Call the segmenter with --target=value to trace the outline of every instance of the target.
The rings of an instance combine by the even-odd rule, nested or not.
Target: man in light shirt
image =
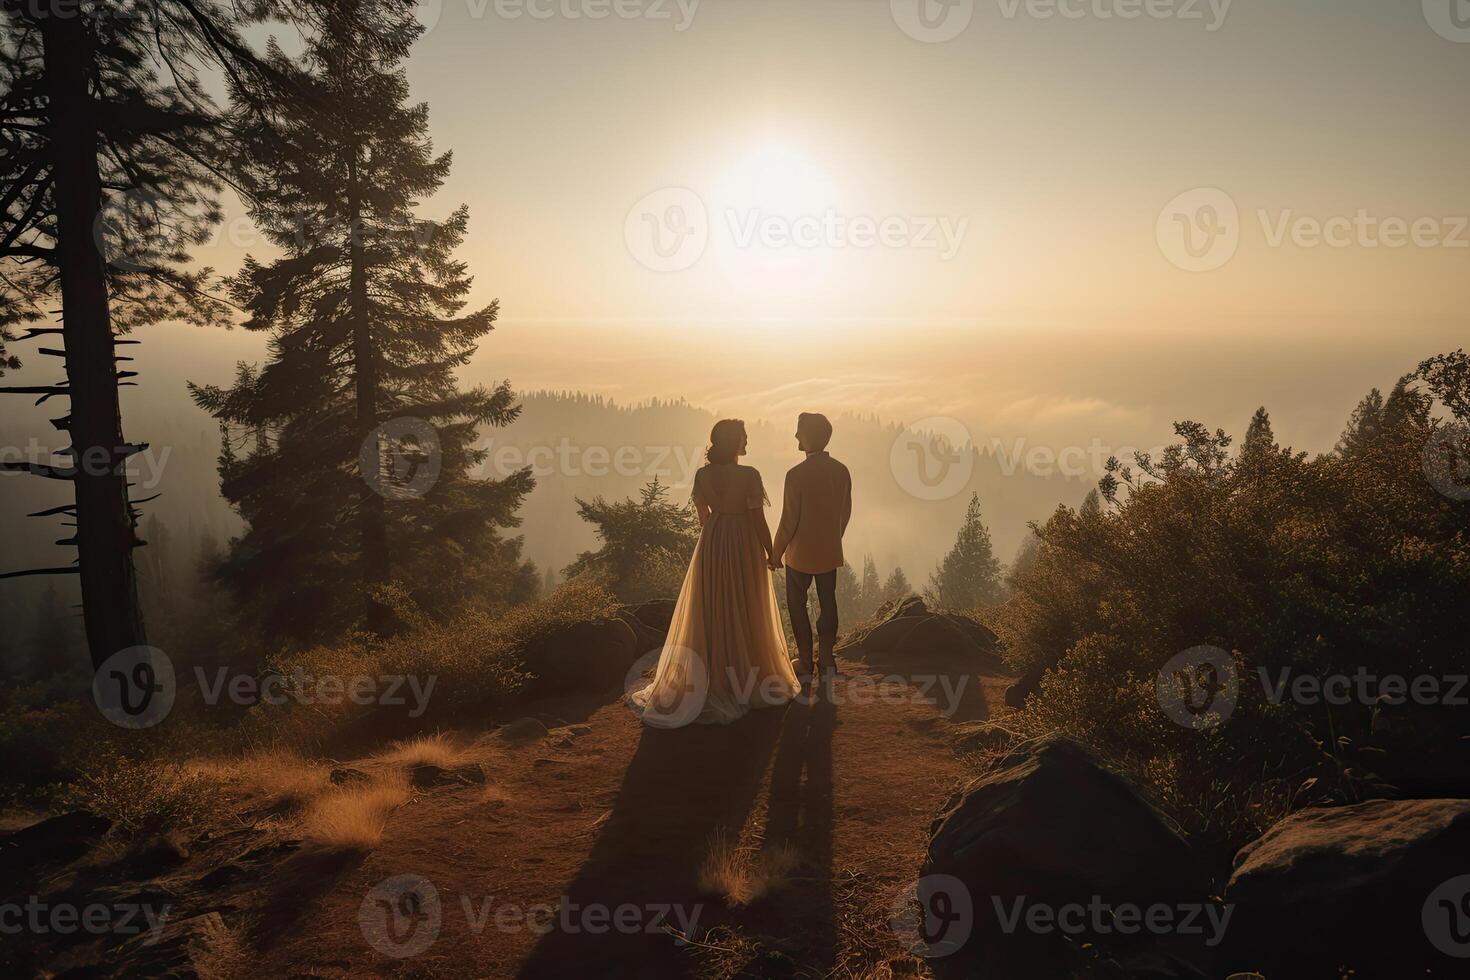
[[[809,587],[815,579],[819,605],[817,632],[820,668],[827,678],[836,673],[833,653],[838,625],[835,591],[837,569],[844,564],[841,541],[851,514],[851,479],[848,469],[825,451],[833,431],[830,421],[821,414],[803,413],[799,416],[796,435],[799,449],[806,453],[806,459],[788,471],[785,481],[782,514],[772,548],[771,567],[775,571],[785,565],[788,612],[798,649],[798,679],[806,686],[813,672],[813,631],[806,605]]]

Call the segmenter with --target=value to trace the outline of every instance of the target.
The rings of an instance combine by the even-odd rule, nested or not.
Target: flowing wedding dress
[[[692,498],[712,511],[702,529],[680,592],[651,685],[630,694],[630,703],[649,727],[676,728],[693,723],[730,723],[745,715],[751,708],[784,705],[800,691],[791,665],[764,551],[755,523],[766,500],[760,476],[754,468],[733,463],[705,465],[695,475]]]

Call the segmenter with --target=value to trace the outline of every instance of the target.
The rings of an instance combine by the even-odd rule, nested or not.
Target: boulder
[[[676,603],[676,599],[668,598],[650,600],[624,607],[624,610],[646,627],[661,634],[668,631]]]
[[[633,629],[640,654],[661,647],[667,635],[676,603],[676,599],[652,599],[622,607],[616,614]]]
[[[570,694],[603,693],[615,688],[620,690],[626,674],[641,652],[636,631],[619,617],[588,620],[552,630],[533,639],[520,651],[525,669],[533,677],[526,685],[525,695],[531,698]]]
[[[1077,971],[1076,952],[1084,942],[1102,950],[1151,939],[1089,929],[1090,916],[1070,935],[1028,926],[1027,915],[1015,920],[1016,908],[1106,905],[1109,909],[1127,904],[1145,908],[1155,904],[1205,903],[1209,889],[1206,875],[1192,851],[1161,814],[1128,781],[1101,765],[1087,749],[1066,737],[1052,735],[1022,743],[953,798],[934,824],[920,882],[959,882],[959,894],[944,897],[949,909],[971,913],[972,931],[952,953],[930,961],[936,976],[943,978],[979,976],[1064,976]]]
[[[910,596],[901,600],[891,600],[880,608],[874,623],[860,630],[836,651],[839,656],[864,661],[875,669],[914,681],[936,677],[944,681],[941,685],[925,684],[941,713],[954,720],[971,720],[986,717],[986,699],[976,676],[1005,674],[1004,666],[996,652],[997,642],[993,633],[969,617],[956,614],[930,612],[920,597]]]
[[[881,609],[878,620],[843,646],[838,652],[876,666],[895,668],[960,668],[976,674],[999,675],[1006,672],[996,651],[997,639],[992,632],[969,617],[957,614],[928,612],[921,598],[912,596],[890,608],[887,604]]]
[[[1466,965],[1441,951],[1443,945],[1457,946],[1462,958],[1470,953],[1470,800],[1439,799],[1398,801],[1376,800],[1351,806],[1307,809],[1291,814],[1238,852],[1224,898],[1235,908],[1227,940],[1227,964],[1241,970],[1257,969],[1269,976],[1370,976],[1453,975]]]
[[[880,622],[898,618],[927,615],[928,611],[925,601],[919,595],[909,595],[896,599],[888,600],[881,604],[875,614],[874,619]]]
[[[641,652],[661,648],[665,640],[667,634],[646,624],[626,608],[617,611],[615,615],[632,629],[637,647]]]

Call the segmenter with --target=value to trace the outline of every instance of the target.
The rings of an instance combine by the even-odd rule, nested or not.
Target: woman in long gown
[[[649,727],[676,728],[693,723],[729,723],[745,715],[752,708],[787,704],[800,690],[789,657],[770,576],[771,535],[764,513],[766,497],[758,470],[736,462],[746,451],[747,435],[742,421],[729,419],[717,422],[711,433],[706,463],[695,475],[692,496],[701,524],[701,532],[682,585],[652,683],[630,695],[630,703]]]

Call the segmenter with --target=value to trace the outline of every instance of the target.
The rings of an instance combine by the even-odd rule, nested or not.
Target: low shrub
[[[64,804],[82,809],[113,821],[114,830],[133,835],[188,828],[201,821],[215,806],[220,788],[220,780],[207,773],[182,765],[141,760],[110,754],[96,757],[63,792]]]
[[[1271,819],[1295,807],[1320,802],[1351,802],[1377,790],[1372,762],[1355,751],[1370,736],[1374,701],[1298,703],[1274,695],[1262,678],[1367,674],[1401,676],[1464,674],[1470,665],[1463,639],[1470,628],[1470,503],[1426,480],[1426,449],[1448,429],[1431,415],[1435,397],[1451,407],[1470,404],[1455,388],[1470,372],[1437,372],[1430,361],[1420,371],[1430,393],[1404,378],[1386,400],[1375,391],[1360,404],[1336,452],[1312,458],[1277,445],[1264,409],[1257,413],[1238,452],[1226,434],[1189,421],[1175,426],[1180,440],[1156,459],[1140,453],[1131,467],[1111,460],[1099,494],[1078,511],[1063,507],[1038,529],[1039,545],[1012,582],[1012,595],[988,618],[1016,669],[1051,668],[1011,725],[1036,733],[1057,730],[1081,739],[1142,779],[1190,833],[1228,850],[1254,837]],[[1181,726],[1162,711],[1154,689],[1161,670],[1173,657],[1194,646],[1216,646],[1233,656],[1239,691],[1227,720],[1217,725]]]

